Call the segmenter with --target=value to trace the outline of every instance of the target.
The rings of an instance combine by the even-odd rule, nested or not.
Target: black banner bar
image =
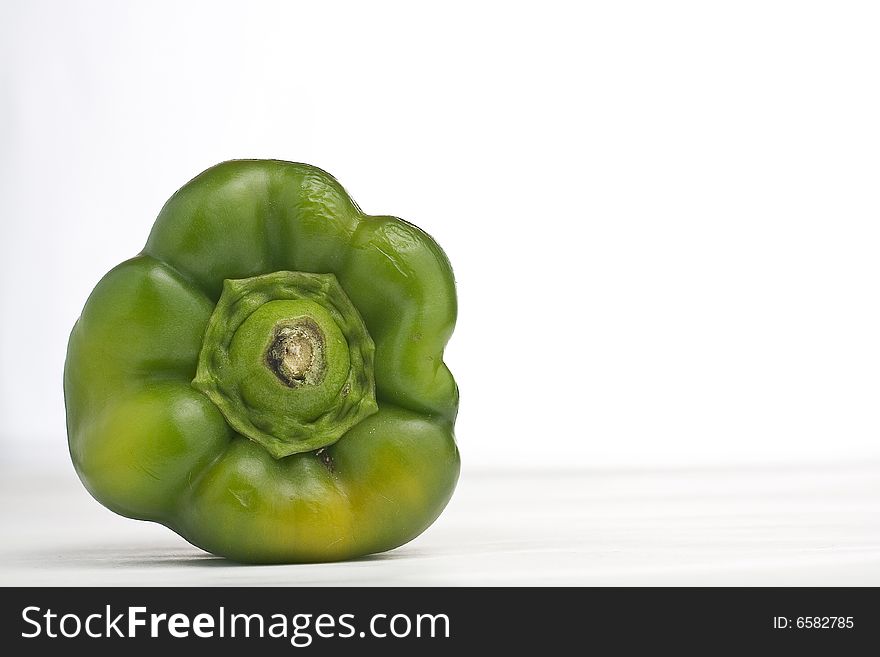
[[[551,648],[589,650],[599,647],[627,652],[650,646],[712,655],[720,649],[763,653],[770,650],[831,651],[839,655],[856,648],[880,645],[878,590],[869,588],[399,588],[8,588],[2,590],[2,646],[18,654],[30,649],[86,648],[90,655],[116,654],[130,646],[149,646],[170,654],[192,654],[193,649],[209,648],[212,655],[241,654],[242,649],[255,648],[261,656],[292,653],[337,654],[366,648],[382,650],[386,654],[446,654],[453,649],[486,647],[521,652]]]

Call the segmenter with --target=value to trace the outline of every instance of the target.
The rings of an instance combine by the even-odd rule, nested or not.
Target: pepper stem
[[[227,280],[206,329],[193,386],[211,399],[234,430],[264,447],[276,459],[325,447],[339,440],[351,427],[379,410],[375,397],[374,344],[360,315],[333,274],[280,271],[244,279]]]
[[[294,388],[304,385],[315,385],[320,383],[326,371],[326,364],[324,356],[324,335],[317,323],[310,317],[301,317],[279,323],[275,328],[274,335],[266,354],[266,363],[271,370],[285,385]]]

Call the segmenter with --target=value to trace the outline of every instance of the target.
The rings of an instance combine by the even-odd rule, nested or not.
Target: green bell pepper
[[[205,171],[176,192],[161,210],[142,253],[111,270],[95,287],[71,333],[65,366],[64,385],[70,453],[80,479],[97,500],[120,515],[163,523],[196,546],[237,561],[271,563],[342,560],[392,549],[414,539],[438,517],[452,495],[460,469],[453,431],[458,405],[457,385],[441,358],[457,316],[453,271],[440,247],[421,229],[394,217],[365,215],[332,176],[310,165],[276,161],[228,161]]]

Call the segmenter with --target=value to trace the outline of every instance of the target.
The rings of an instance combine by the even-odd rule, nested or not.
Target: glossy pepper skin
[[[332,176],[310,165],[270,160],[225,161],[199,175],[171,197],[159,214],[143,252],[113,269],[95,287],[71,333],[65,367],[64,384],[70,454],[82,482],[97,500],[121,515],[162,523],[204,550],[241,562],[282,563],[342,560],[392,549],[414,539],[438,517],[451,496],[459,475],[459,456],[453,432],[458,403],[457,385],[441,357],[457,316],[454,280],[446,255],[427,233],[395,217],[365,215]]]

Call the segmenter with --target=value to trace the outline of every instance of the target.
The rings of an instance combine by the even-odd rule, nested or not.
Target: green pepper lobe
[[[207,395],[217,406],[232,427],[269,451],[276,458],[322,448],[335,442],[355,424],[377,411],[373,370],[374,345],[360,316],[332,274],[315,274],[285,271],[239,280],[227,280],[207,328],[193,385]]]
[[[89,492],[105,506],[125,516],[162,523],[200,548],[244,563],[287,563],[348,559],[395,548],[418,536],[441,514],[454,490],[461,467],[453,430],[458,408],[458,387],[442,359],[457,313],[454,278],[447,258],[435,241],[418,227],[395,217],[365,215],[333,177],[311,165],[273,160],[237,160],[212,166],[178,190],[161,209],[142,253],[116,266],[96,285],[72,331],[63,375],[70,455],[77,473]]]

